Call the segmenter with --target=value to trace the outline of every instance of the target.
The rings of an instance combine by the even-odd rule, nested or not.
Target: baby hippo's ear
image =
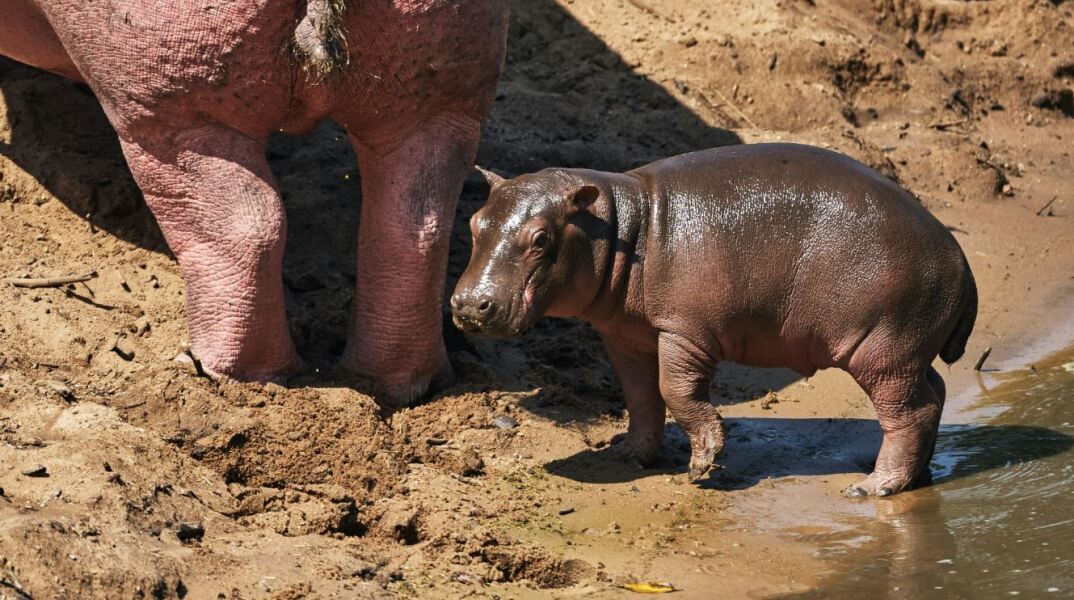
[[[492,171],[485,169],[478,165],[474,165],[474,169],[480,173],[484,177],[490,188],[494,188],[505,181],[506,179]]]
[[[572,205],[571,212],[576,213],[588,211],[600,196],[600,191],[598,187],[588,184],[584,184],[569,193],[569,199]]]

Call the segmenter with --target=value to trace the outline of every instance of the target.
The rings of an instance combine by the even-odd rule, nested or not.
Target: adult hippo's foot
[[[303,366],[290,337],[285,314],[282,281],[282,257],[286,232],[285,212],[264,155],[264,143],[224,126],[200,126],[176,132],[172,126],[158,130],[148,126],[121,136],[122,147],[131,169],[177,260],[185,280],[188,326],[193,352],[206,372],[247,380],[270,380],[300,370]]]
[[[446,114],[426,120],[401,140],[367,140],[351,134],[359,158],[363,196],[359,241],[356,292],[342,367],[374,379],[379,387],[378,402],[395,408],[408,406],[436,387],[447,386],[454,378],[443,341],[442,306],[449,243],[456,204],[467,172],[472,166],[479,135],[478,119]]]

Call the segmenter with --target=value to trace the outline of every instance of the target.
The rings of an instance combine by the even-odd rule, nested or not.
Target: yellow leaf
[[[677,590],[672,584],[668,583],[641,582],[624,584],[622,588],[638,593],[656,594],[673,592]]]

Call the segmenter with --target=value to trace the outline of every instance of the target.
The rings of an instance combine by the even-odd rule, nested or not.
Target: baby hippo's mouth
[[[460,330],[469,333],[479,333],[497,339],[507,339],[516,337],[534,325],[540,316],[533,306],[532,273],[525,281],[521,289],[501,300],[488,293],[482,293],[466,289],[457,289],[451,300],[453,321]]]
[[[486,336],[497,339],[508,339],[516,337],[532,326],[534,319],[515,317],[514,301],[505,306],[487,310],[486,312],[496,311],[485,318],[474,315],[472,311],[453,309],[453,321],[460,330],[469,333],[480,333]]]

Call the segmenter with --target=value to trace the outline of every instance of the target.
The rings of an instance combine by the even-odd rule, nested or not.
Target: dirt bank
[[[630,579],[671,580],[689,597],[707,597],[716,584],[725,597],[766,597],[809,587],[825,566],[813,551],[817,539],[841,535],[839,515],[876,513],[876,501],[847,502],[837,495],[874,457],[879,436],[866,398],[839,372],[802,381],[787,372],[723,367],[712,392],[732,424],[723,470],[699,488],[685,482],[682,437],[671,427],[665,465],[648,471],[616,463],[601,451],[627,426],[620,392],[594,333],[572,321],[547,320],[521,340],[503,343],[449,333],[449,349],[462,381],[427,404],[384,418],[358,382],[330,370],[331,358],[341,350],[352,287],[359,175],[345,137],[330,123],[303,139],[275,139],[268,154],[287,203],[290,230],[285,267],[291,328],[300,350],[317,369],[280,386],[209,381],[168,361],[185,343],[183,282],[122,161],[115,137],[87,88],[0,60],[0,277],[98,273],[92,281],[59,289],[0,289],[0,597],[65,598],[179,597],[212,598],[621,596],[617,585]],[[1032,339],[1069,340],[1074,282],[1073,109],[1064,99],[1074,77],[1074,6],[1069,2],[994,0],[987,2],[738,0],[713,8],[687,0],[515,2],[508,63],[478,161],[512,174],[553,164],[623,169],[663,156],[714,145],[777,139],[823,144],[854,155],[902,183],[956,233],[978,278],[982,310],[965,360],[949,370],[953,388],[964,384],[974,359],[990,345],[994,365],[1021,359]],[[469,253],[465,221],[483,200],[484,188],[476,179],[466,185],[452,248],[451,273],[459,274]]]

